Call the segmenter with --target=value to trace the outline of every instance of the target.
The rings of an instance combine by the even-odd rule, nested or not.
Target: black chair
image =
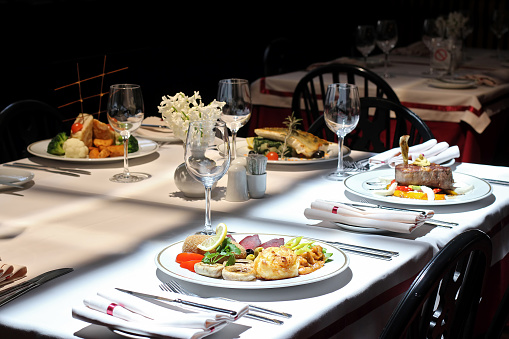
[[[409,338],[471,338],[486,273],[491,263],[492,253],[492,246],[490,238],[483,232],[478,230],[469,230],[455,237],[429,262],[416,278],[391,316],[380,336],[381,339]]]
[[[399,147],[399,140],[402,135],[410,135],[408,142],[410,146],[415,145],[434,138],[433,134],[430,129],[423,120],[408,108],[399,103],[384,98],[366,97],[362,97],[360,100],[361,113],[357,127],[345,137],[345,144],[352,149],[364,151],[377,152],[382,152],[392,148]],[[319,135],[320,130],[328,129],[324,122],[323,117],[317,121],[309,128],[308,132]]]
[[[400,102],[396,94],[389,84],[381,77],[377,74],[365,68],[350,64],[332,63],[327,65],[315,68],[307,73],[298,83],[293,93],[291,108],[296,117],[303,119],[303,129],[309,129],[312,123],[322,116],[326,90],[329,84],[341,82],[360,85],[362,83],[364,90],[358,94],[362,97],[383,97],[396,102]]]
[[[3,163],[23,158],[30,155],[27,150],[27,146],[36,141],[52,138],[58,133],[64,131],[64,125],[63,120],[57,109],[44,102],[33,100],[22,100],[11,104],[0,112],[0,163]]]
[[[280,37],[273,40],[269,43],[265,49],[263,58],[264,72],[264,76],[269,76],[291,72],[297,70],[299,66],[298,58],[296,56],[300,55],[296,43],[289,39],[284,37]]]
[[[504,332],[507,327],[507,323],[509,322],[509,287],[505,292],[503,297],[495,313],[485,336],[486,339],[494,339],[501,338]]]

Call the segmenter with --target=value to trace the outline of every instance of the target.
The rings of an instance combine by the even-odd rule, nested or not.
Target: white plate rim
[[[175,278],[196,284],[215,287],[241,289],[268,289],[304,285],[328,279],[339,274],[348,268],[350,260],[348,255],[337,247],[330,245],[318,240],[312,239],[315,244],[318,244],[334,254],[331,256],[332,261],[328,263],[322,268],[309,274],[287,279],[268,281],[257,280],[250,282],[230,281],[202,276],[180,267],[175,261],[176,254],[180,253],[184,240],[176,242],[164,248],[156,255],[155,260],[156,266],[163,272]],[[261,233],[257,233],[263,242],[273,238],[283,238],[287,241],[297,236]],[[234,237],[239,241],[244,237],[255,233],[235,233]],[[302,239],[311,239],[304,237]]]
[[[476,86],[476,82],[474,81],[473,80],[467,83],[449,83],[438,80],[432,79],[428,82],[429,86],[444,89],[466,89],[475,88]]]
[[[36,156],[43,158],[62,161],[73,162],[83,162],[87,163],[92,162],[92,163],[99,162],[110,162],[123,161],[123,157],[101,158],[100,159],[94,158],[65,158],[64,156],[60,156],[49,154],[46,150],[49,143],[52,139],[47,139],[31,143],[27,148],[28,152]],[[159,147],[157,143],[152,140],[147,139],[143,138],[137,138],[139,145],[140,149],[136,152],[129,154],[129,160],[149,155],[157,151]]]
[[[387,197],[374,194],[367,190],[362,188],[363,183],[369,180],[372,180],[378,177],[394,177],[394,169],[380,169],[374,171],[357,173],[346,178],[344,181],[345,188],[352,193],[369,199],[387,203],[403,205],[423,205],[434,206],[455,205],[474,202],[485,198],[492,194],[492,187],[487,181],[469,174],[453,172],[453,177],[456,182],[469,183],[474,185],[474,190],[462,196],[452,199],[431,201],[400,198],[391,196]]]
[[[338,157],[339,156],[335,155],[327,158],[313,158],[309,159],[301,158],[290,158],[290,160],[283,160],[281,159],[277,160],[267,160],[268,164],[285,165],[294,165],[311,164],[322,163],[332,161],[338,161]],[[249,152],[249,149],[247,145],[247,141],[243,140],[237,140],[237,152],[236,152],[238,156],[246,157]],[[347,146],[343,146],[344,150],[343,158],[351,154],[351,150]]]
[[[17,177],[16,181],[9,182],[11,183],[17,185],[21,185],[34,179],[34,173],[31,172],[26,170],[21,169],[7,168],[0,168],[0,178],[0,182],[5,180],[1,180],[1,179],[5,178],[7,183],[8,182],[14,178],[12,177]],[[1,183],[0,186],[2,186]]]

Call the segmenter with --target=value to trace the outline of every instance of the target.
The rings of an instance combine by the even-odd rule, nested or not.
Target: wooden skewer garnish
[[[406,165],[408,165],[408,161],[409,147],[408,145],[409,135],[404,135],[400,137],[400,144],[401,152],[403,159],[403,163]]]

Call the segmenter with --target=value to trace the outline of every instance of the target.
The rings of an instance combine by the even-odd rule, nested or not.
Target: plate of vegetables
[[[383,202],[387,202],[406,205],[454,205],[472,202],[480,200],[490,195],[492,191],[491,185],[484,180],[471,175],[455,172],[453,176],[454,178],[454,188],[451,190],[442,190],[431,187],[419,186],[400,186],[394,179],[394,169],[387,169],[358,173],[353,175],[344,180],[345,188],[352,193],[366,198]],[[433,196],[433,199],[428,199],[429,196]]]
[[[274,234],[257,234],[261,242],[268,242],[274,239],[283,239],[284,243],[296,251],[309,244],[320,245],[328,254],[329,258],[325,264],[319,269],[308,274],[300,275],[295,277],[277,280],[262,280],[258,279],[250,281],[237,281],[227,280],[200,275],[190,270],[190,265],[194,265],[195,261],[200,259],[194,258],[194,254],[190,254],[189,266],[182,257],[187,257],[188,254],[182,255],[182,246],[185,241],[180,241],[170,245],[162,250],[156,255],[155,262],[157,267],[163,272],[173,277],[193,283],[202,285],[225,288],[246,289],[258,289],[277,288],[301,285],[321,281],[336,276],[348,268],[349,264],[349,257],[342,251],[338,248],[323,242],[312,239],[306,239],[302,237]],[[251,234],[235,233],[235,238],[240,239],[253,236]],[[205,256],[207,261],[210,257]]]
[[[27,148],[28,152],[36,156],[49,159],[62,161],[75,162],[108,162],[123,161],[123,156],[110,157],[104,158],[89,158],[88,156],[84,158],[68,158],[62,155],[55,155],[48,152],[48,147],[52,139],[48,139],[40,141],[30,144]],[[157,151],[158,147],[157,143],[151,140],[140,138],[136,138],[138,148],[135,152],[129,153],[129,159],[139,158],[153,153]]]

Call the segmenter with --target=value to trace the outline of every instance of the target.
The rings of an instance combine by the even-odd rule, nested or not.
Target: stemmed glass
[[[109,98],[107,108],[107,114],[108,120],[112,128],[121,135],[124,145],[124,169],[123,173],[115,174],[110,180],[114,182],[125,183],[129,183],[141,181],[148,178],[149,175],[142,173],[136,173],[130,172],[128,164],[128,146],[131,133],[139,128],[144,118],[144,103],[141,89],[139,85],[133,84],[114,84],[110,88]]]
[[[432,54],[433,49],[433,45],[436,40],[441,37],[440,30],[436,23],[436,19],[425,19],[423,23],[422,34],[422,41]],[[423,74],[433,74],[433,68],[430,64],[430,70]]]
[[[358,123],[360,115],[360,103],[358,89],[356,85],[341,83],[335,83],[328,86],[324,106],[324,116],[326,124],[330,130],[337,134],[339,151],[337,170],[328,175],[326,179],[338,181],[342,180],[348,176],[347,172],[343,169],[343,149],[344,137],[356,127]]]
[[[375,35],[376,35],[374,26],[368,25],[361,25],[357,26],[355,38],[356,40],[356,47],[359,52],[363,55],[366,66],[367,66],[367,59],[369,54],[374,50],[375,46]]]
[[[231,153],[229,143],[228,129],[223,121],[202,120],[190,122],[187,133],[185,153],[185,164],[187,169],[191,176],[197,180],[202,182],[205,188],[206,209],[205,218],[205,225],[203,229],[199,234],[216,234],[211,225],[211,211],[210,206],[211,194],[211,190],[214,183],[224,176],[230,166],[231,158]]]
[[[387,78],[391,77],[387,70],[388,66],[389,53],[395,46],[397,42],[398,38],[398,31],[396,22],[392,20],[378,20],[376,28],[376,44],[382,51],[385,55],[384,66],[384,77]]]
[[[497,46],[497,56],[501,61],[502,59],[501,44],[503,35],[505,35],[509,30],[509,12],[505,11],[495,10],[492,17],[491,25],[490,27],[492,31],[496,36],[498,41]]]
[[[244,79],[224,79],[219,81],[217,100],[224,103],[221,119],[226,123],[232,134],[232,158],[236,159],[236,139],[238,130],[248,122],[251,116],[251,95],[248,81]]]

